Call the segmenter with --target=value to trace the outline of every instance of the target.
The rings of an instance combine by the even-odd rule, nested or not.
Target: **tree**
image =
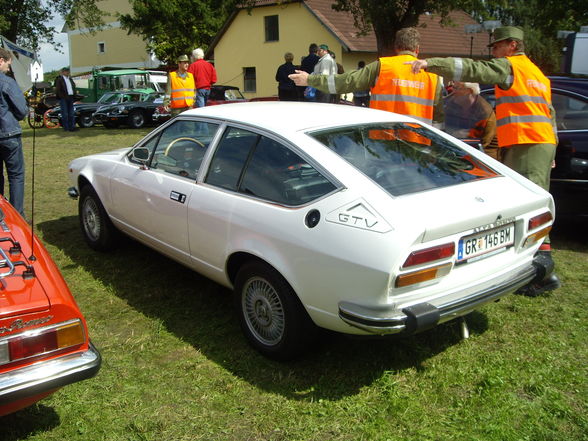
[[[173,63],[180,54],[188,54],[197,47],[207,48],[227,17],[235,4],[235,0],[159,0],[155,2],[147,0],[131,0],[133,13],[120,15],[121,26],[130,33],[134,33],[146,38],[148,49],[154,53],[162,62]]]
[[[102,13],[98,8],[97,3],[102,0],[21,0],[17,1],[11,0],[0,0],[0,7],[2,11],[0,18],[0,34],[12,41],[33,50],[38,50],[42,42],[46,42],[60,46],[55,41],[53,35],[60,31],[47,24],[56,14],[66,18],[66,22],[70,27],[77,23],[78,27],[93,28],[99,28],[102,23]]]
[[[395,35],[399,29],[417,26],[419,18],[424,12],[436,12],[445,21],[449,12],[456,8],[457,1],[415,0],[393,0],[389,1],[373,0],[338,0],[331,6],[338,11],[347,11],[353,15],[354,23],[360,34],[368,32],[373,28],[377,42],[378,56],[393,55]],[[460,3],[471,3],[464,1]]]
[[[588,8],[585,0],[560,0],[556,2],[547,2],[539,0],[489,0],[482,2],[482,7],[475,8],[474,15],[482,20],[489,16],[497,18],[505,25],[513,25],[523,27],[525,34],[525,51],[543,70],[550,73],[559,71],[560,61],[560,56],[564,41],[557,39],[557,31],[562,30],[579,31],[580,26],[588,24]]]
[[[514,25],[524,27],[526,51],[534,61],[547,72],[553,72],[558,70],[560,54],[563,42],[557,40],[557,30],[579,31],[580,25],[588,24],[588,10],[585,0],[562,0],[555,2],[546,2],[542,0],[452,0],[443,2],[432,0],[393,0],[389,1],[371,0],[335,0],[332,7],[336,10],[350,12],[354,18],[355,25],[360,34],[373,30],[376,36],[378,55],[392,55],[395,35],[399,29],[418,25],[419,16],[425,12],[438,13],[443,20],[447,21],[447,15],[451,10],[458,9],[470,12],[474,18],[480,21],[499,18],[504,25]]]

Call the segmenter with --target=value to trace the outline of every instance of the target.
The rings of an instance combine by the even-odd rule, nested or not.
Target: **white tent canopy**
[[[23,92],[31,88],[33,83],[31,74],[33,62],[36,62],[36,54],[30,50],[17,45],[4,37],[0,36],[1,46],[10,51],[14,54],[11,64],[15,79]],[[40,81],[44,78],[36,78],[35,81]]]

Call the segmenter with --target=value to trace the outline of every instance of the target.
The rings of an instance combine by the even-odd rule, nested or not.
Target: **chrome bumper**
[[[415,333],[427,330],[439,324],[457,317],[465,315],[485,304],[496,300],[530,283],[542,280],[553,272],[553,264],[537,256],[531,265],[518,272],[505,282],[487,288],[454,301],[439,305],[434,305],[425,302],[406,307],[400,311],[392,306],[368,307],[345,301],[339,303],[339,317],[348,324],[374,334]]]
[[[41,361],[33,365],[0,374],[0,405],[8,404],[17,400],[37,395],[66,385],[93,377],[99,371],[101,363],[101,356],[95,347],[91,343],[89,348],[86,352],[67,355],[47,361]]]

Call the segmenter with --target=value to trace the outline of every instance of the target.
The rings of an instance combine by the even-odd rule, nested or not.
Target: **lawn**
[[[98,127],[67,134],[59,130],[37,129],[35,136],[35,212],[31,213],[32,131],[27,128],[23,138],[27,164],[26,212],[57,263],[87,318],[93,341],[104,358],[99,376],[67,387],[29,409],[0,418],[0,440],[116,441],[121,440],[317,440],[408,440],[553,441],[588,440],[588,222],[558,220],[553,234],[554,254],[563,287],[549,295],[533,298],[511,295],[468,316],[471,338],[462,341],[458,324],[451,322],[416,336],[368,340],[325,334],[309,354],[295,362],[281,363],[265,359],[247,345],[240,332],[229,291],[140,245],[129,240],[113,254],[91,252],[82,239],[77,218],[77,202],[68,198],[67,164],[74,157],[133,144],[150,130],[108,130]]]

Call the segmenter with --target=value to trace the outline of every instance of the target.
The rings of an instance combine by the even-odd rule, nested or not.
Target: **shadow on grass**
[[[108,129],[100,125],[89,128],[78,128],[78,130],[74,132],[65,132],[61,127],[52,129],[44,128],[35,129],[34,135],[36,139],[41,139],[48,136],[58,136],[69,139],[74,139],[78,138],[83,139],[105,134],[116,135],[121,135],[138,134],[138,139],[148,133],[156,127],[155,125],[149,125],[139,129],[134,129],[129,127],[123,126],[119,129]],[[33,130],[29,128],[29,129],[23,131],[22,138],[24,140],[32,140],[33,136]]]
[[[0,417],[0,439],[3,441],[14,441],[24,439],[36,433],[46,432],[56,427],[61,423],[58,415],[53,409],[42,404],[37,404],[21,410],[15,413]]]
[[[86,245],[80,233],[77,217],[71,216],[38,224],[46,242],[58,247],[70,257],[76,266],[81,266],[142,314],[159,321],[168,330],[229,371],[260,388],[295,399],[336,399],[357,393],[361,388],[371,383],[387,371],[398,372],[408,368],[423,369],[426,360],[461,341],[459,322],[447,323],[422,334],[404,337],[361,339],[325,332],[311,351],[299,360],[283,363],[268,360],[249,347],[241,334],[230,291],[142,245],[127,239],[117,251],[107,254],[92,252]],[[472,334],[479,334],[487,329],[486,315],[475,312],[467,318]]]

